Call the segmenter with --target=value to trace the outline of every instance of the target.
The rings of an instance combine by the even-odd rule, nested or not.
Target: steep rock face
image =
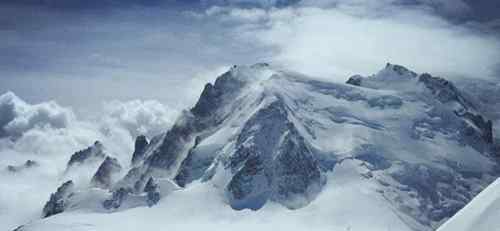
[[[71,180],[64,183],[59,187],[55,193],[51,194],[49,201],[46,203],[43,209],[42,216],[44,218],[60,213],[61,213],[67,208],[68,204],[68,200],[73,194],[74,189],[74,185],[72,181]]]
[[[476,111],[476,107],[464,97],[460,91],[456,88],[454,84],[442,78],[434,77],[429,74],[423,74],[419,76],[419,82],[422,82],[436,97],[441,103],[456,102],[461,106],[454,110],[457,115],[471,122],[475,126],[468,126],[464,129],[468,130],[465,135],[475,135],[473,131],[478,129],[479,133],[477,138],[482,138],[485,142],[489,143],[493,143],[493,134],[492,121],[486,119]],[[472,137],[472,139],[476,139],[476,137]]]
[[[198,135],[195,139],[195,144],[190,150],[186,157],[182,162],[176,175],[174,179],[177,184],[182,187],[186,187],[186,184],[190,183],[194,180],[198,179],[203,176],[205,172],[212,163],[216,155],[197,155],[195,151],[199,142],[200,138]]]
[[[205,87],[197,103],[189,112],[185,112],[179,122],[174,125],[166,134],[161,145],[147,160],[149,166],[162,169],[169,169],[175,162],[179,154],[185,151],[186,145],[194,141],[195,134],[215,126],[220,123],[226,113],[220,109],[224,107],[236,97],[240,93],[239,90],[243,88],[247,83],[245,78],[238,75],[239,69],[235,66],[229,71],[220,76],[213,85],[209,83]]]
[[[114,182],[113,181],[116,176],[122,169],[122,168],[117,159],[108,156],[102,163],[94,175],[91,180],[91,185],[98,188],[107,189],[111,187]]]
[[[150,177],[144,188],[144,191],[147,195],[147,199],[146,201],[147,203],[150,207],[154,205],[159,201],[161,196],[159,191],[159,187],[157,183],[154,179],[153,177]]]
[[[131,163],[132,161],[132,165],[136,165],[141,161],[144,159],[144,155],[146,154],[147,146],[148,146],[148,142],[147,138],[143,135],[141,135],[136,138],[136,139],[134,147],[134,154],[133,152]]]
[[[106,155],[104,151],[104,147],[101,142],[97,141],[95,141],[95,143],[91,146],[83,150],[74,153],[71,157],[67,164],[67,169],[68,169],[74,166],[83,164],[89,162],[101,161],[105,159]]]
[[[207,84],[204,89],[197,104],[190,111],[184,111],[176,123],[166,133],[152,139],[151,143],[147,145],[144,156],[145,160],[144,163],[133,170],[134,174],[129,174],[121,181],[121,185],[139,190],[145,185],[150,176],[158,177],[173,176],[179,176],[175,179],[179,185],[186,185],[182,181],[190,182],[195,179],[199,178],[212,162],[215,154],[207,156],[194,152],[195,144],[210,134],[225,121],[235,108],[240,107],[237,102],[237,98],[241,97],[242,91],[249,86],[256,76],[260,78],[267,78],[270,71],[267,64],[257,64],[250,67],[244,66],[240,67],[234,66],[230,70],[219,77],[214,84]],[[200,170],[194,171],[195,167]],[[183,169],[189,170],[183,172]]]
[[[131,193],[131,190],[126,188],[119,188],[118,190],[114,191],[111,198],[104,201],[103,204],[102,204],[105,209],[115,209],[119,208],[122,204],[127,198]]]
[[[276,101],[259,111],[243,126],[243,131],[238,138],[235,154],[230,158],[230,165],[234,175],[227,187],[231,206],[236,209],[241,209],[245,208],[258,209],[269,199],[275,200],[291,208],[298,208],[305,204],[298,204],[294,201],[299,201],[298,197],[311,199],[314,195],[308,193],[318,192],[321,185],[321,172],[313,155],[294,126],[288,119],[288,113],[282,102]]]

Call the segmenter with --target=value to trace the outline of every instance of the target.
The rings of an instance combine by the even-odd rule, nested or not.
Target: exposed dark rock
[[[379,152],[382,152],[375,147],[377,146],[365,144],[356,149],[356,153],[354,157],[354,158],[365,162],[368,164],[367,167],[368,169],[373,171],[378,170],[384,170],[389,168],[392,166],[391,161],[387,159]]]
[[[315,197],[320,190],[324,183],[318,163],[310,149],[306,144],[303,138],[299,135],[297,130],[292,126],[277,151],[277,156],[272,166],[274,178],[272,182],[273,186],[273,193],[272,200],[279,202],[291,209],[296,209],[304,206]],[[302,199],[297,200],[298,197]]]
[[[132,192],[133,191],[129,188],[123,188],[123,187],[113,192],[113,193],[111,198],[103,202],[103,207],[106,209],[115,209],[119,208],[122,204]]]
[[[9,165],[8,164],[7,169],[8,171],[13,173],[21,171],[25,169],[36,167],[40,166],[39,165],[38,162],[32,160],[28,160],[22,165],[17,166]]]
[[[419,215],[415,217],[423,224],[430,225],[429,221],[439,222],[452,216],[472,199],[478,192],[473,190],[467,181],[463,180],[463,175],[457,174],[450,170],[433,167],[421,164],[412,164],[403,162],[399,171],[392,172],[391,177],[406,187],[405,191],[412,191],[417,192],[416,197],[420,205],[417,210],[411,213]]]
[[[110,188],[113,182],[113,179],[116,174],[120,172],[122,168],[117,159],[115,158],[110,157],[106,157],[106,158],[99,167],[97,171],[94,175],[91,180],[91,185],[95,187],[106,189]]]
[[[481,147],[481,144],[476,144],[475,136],[482,138],[486,143],[493,144],[493,132],[491,120],[488,120],[481,115],[473,112],[476,108],[476,106],[464,97],[460,91],[456,88],[454,84],[447,80],[439,77],[434,77],[426,73],[419,76],[419,82],[422,82],[440,102],[445,103],[452,101],[459,103],[463,108],[455,111],[456,115],[465,119],[473,123],[476,127],[472,127],[465,123],[462,131],[462,135],[471,137],[466,141],[476,148]],[[474,130],[478,130],[478,135]]]
[[[387,63],[385,67],[385,69],[387,69],[395,72],[400,75],[404,75],[408,74],[412,77],[414,78],[417,77],[417,74],[414,72],[410,70],[403,66],[395,64]]]
[[[91,146],[83,150],[74,153],[71,157],[67,165],[67,169],[68,168],[77,164],[82,164],[88,161],[97,160],[101,160],[103,159],[107,156],[104,152],[104,148],[101,142],[97,141],[95,141],[94,145]]]
[[[445,79],[438,77],[434,77],[427,73],[419,75],[419,82],[423,83],[427,88],[431,90],[432,94],[436,95],[438,100],[444,103],[451,101],[463,102],[462,96],[456,87],[452,83]]]
[[[403,101],[399,97],[388,95],[384,95],[386,96],[381,96],[377,97],[369,98],[367,102],[370,107],[377,107],[381,109],[389,108],[396,109],[400,108],[403,104]]]
[[[494,140],[493,133],[493,125],[491,120],[487,120],[482,116],[478,114],[474,114],[469,112],[467,112],[462,116],[473,122],[482,132],[482,138],[488,143],[493,143],[493,138]]]
[[[147,183],[148,178],[148,174],[146,173],[144,173],[140,175],[134,184],[133,187],[136,193],[137,192],[141,192],[143,191],[145,186]]]
[[[162,169],[168,169],[175,161],[184,148],[186,144],[190,142],[195,138],[194,135],[198,132],[213,126],[220,122],[221,118],[215,114],[220,107],[226,102],[232,100],[238,94],[240,89],[245,85],[245,81],[233,75],[233,71],[229,71],[218,77],[213,85],[209,83],[205,87],[196,105],[188,112],[184,112],[183,116],[183,123],[175,124],[166,134],[162,144],[159,147],[147,160],[149,166]]]
[[[146,161],[149,166],[161,169],[169,169],[176,160],[178,156],[183,150],[186,144],[192,140],[192,135],[196,130],[194,126],[194,122],[191,118],[186,118],[186,124],[174,125],[166,134],[162,144],[154,151],[152,155],[148,157]]]
[[[44,218],[60,213],[61,213],[67,208],[68,204],[68,200],[73,194],[74,189],[74,185],[72,181],[71,180],[64,183],[59,187],[55,193],[51,194],[49,201],[46,203],[43,209],[42,216]]]
[[[150,177],[144,188],[144,192],[148,193],[147,194],[147,203],[150,207],[154,205],[160,200],[161,196],[159,191],[159,187],[157,183],[155,181],[153,177]]]
[[[353,75],[355,76],[351,76],[346,82],[348,84],[354,85],[357,86],[361,86],[361,83],[363,79],[363,77],[359,75]]]
[[[135,165],[140,161],[144,159],[145,152],[148,145],[148,141],[146,137],[143,135],[141,135],[137,137],[135,143],[135,147],[134,152],[132,158],[132,165]]]
[[[229,197],[231,206],[235,209],[243,209],[247,208],[256,210],[263,206],[267,200],[274,200],[292,209],[302,207],[312,199],[319,190],[323,183],[320,168],[310,149],[289,120],[287,111],[282,102],[278,100],[257,112],[245,125],[237,141],[237,150],[230,160],[229,167],[236,172],[226,188]],[[296,200],[300,197],[304,200]]]
[[[211,155],[203,154],[205,155],[198,155],[195,151],[197,146],[201,139],[199,135],[195,139],[195,146],[189,151],[187,156],[182,162],[180,166],[177,174],[174,179],[174,180],[179,186],[184,187],[188,184],[197,179],[201,178],[205,172],[209,167],[212,163],[215,157],[215,153]]]
[[[232,71],[228,71],[217,78],[213,86],[211,83],[206,84],[204,89],[198,101],[191,111],[194,115],[203,117],[208,116],[212,114],[221,106],[224,101],[231,100],[230,96],[235,94],[240,89],[244,86],[244,82],[240,79],[234,77]]]

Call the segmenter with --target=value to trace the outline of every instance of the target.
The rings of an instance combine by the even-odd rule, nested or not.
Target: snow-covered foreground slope
[[[170,130],[149,140],[138,136],[133,154],[125,164],[119,164],[108,157],[86,180],[81,178],[65,182],[51,197],[44,210],[45,219],[32,221],[18,230],[65,230],[136,230],[143,227],[182,230],[206,227],[213,229],[260,229],[315,230],[433,230],[452,216],[499,175],[492,124],[476,105],[450,82],[427,74],[417,74],[401,66],[389,64],[378,73],[369,77],[353,76],[344,84],[315,80],[301,74],[275,68],[267,64],[257,64],[250,66],[235,66],[218,78],[215,83],[206,85],[197,103],[192,109],[184,111]],[[77,153],[74,159],[87,168],[92,155]]]
[[[297,210],[290,210],[273,203],[268,204],[257,212],[249,210],[236,211],[230,208],[222,199],[217,190],[208,184],[196,183],[187,189],[170,194],[161,200],[157,205],[150,208],[146,207],[140,207],[116,213],[89,213],[85,211],[77,211],[64,213],[25,225],[21,230],[46,231],[106,231],[115,230],[126,231],[163,229],[168,230],[219,230],[223,231],[238,230],[244,231],[257,230],[286,230],[290,231],[309,230],[370,230],[377,231],[396,230],[400,231],[411,230],[399,219],[397,214],[382,196],[376,192],[376,185],[360,176],[360,161],[349,160],[344,162],[332,172],[329,177],[337,181],[327,184],[322,194],[307,207]]]
[[[500,215],[500,179],[498,179],[490,185],[461,210],[438,229],[438,231],[496,231],[500,230],[500,223],[499,219]]]

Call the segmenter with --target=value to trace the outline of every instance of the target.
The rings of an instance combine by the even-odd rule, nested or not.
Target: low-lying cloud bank
[[[25,132],[31,129],[36,128],[50,127],[53,128],[66,128],[69,124],[73,122],[75,118],[73,112],[68,108],[63,108],[53,101],[40,103],[40,104],[31,105],[18,98],[13,92],[8,92],[0,96],[0,137],[19,137]]]
[[[21,99],[11,92],[0,95],[0,130],[2,135],[0,139],[0,194],[0,230],[12,230],[17,225],[39,218],[42,206],[58,185],[68,177],[63,174],[68,160],[73,153],[87,147],[98,140],[105,146],[107,154],[118,158],[121,164],[126,167],[130,162],[135,136],[139,134],[144,134],[150,137],[159,133],[166,131],[171,124],[176,113],[157,101],[149,100],[142,101],[138,100],[123,102],[119,101],[109,102],[105,104],[98,118],[86,120],[78,118],[71,108],[61,106],[54,101],[31,104]],[[7,165],[18,166],[22,165],[28,160],[33,160],[38,164],[34,167],[14,172],[7,169]]]
[[[123,129],[133,137],[140,135],[153,136],[165,131],[173,122],[177,113],[155,100],[135,100],[123,102],[117,100],[109,102],[104,102],[102,112],[98,113],[99,117],[95,118],[94,121],[83,121],[77,119],[72,109],[68,107],[62,107],[54,101],[43,102],[36,104],[29,104],[17,96],[12,92],[8,92],[0,96],[0,138],[20,139],[25,133],[29,134],[35,130],[42,131],[72,129],[78,127],[82,128],[95,126],[96,131],[103,130],[109,131],[113,129]]]

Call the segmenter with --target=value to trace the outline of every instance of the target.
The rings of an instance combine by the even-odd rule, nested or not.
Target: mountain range
[[[234,66],[211,83],[206,84],[196,104],[183,112],[169,130],[152,137],[138,136],[129,163],[123,163],[106,152],[106,143],[96,142],[86,149],[74,153],[69,159],[64,175],[79,168],[93,169],[92,177],[65,181],[48,198],[39,219],[18,227],[16,231],[43,230],[133,230],[160,227],[177,230],[201,229],[253,229],[248,227],[270,230],[273,226],[260,226],[260,224],[274,224],[288,230],[303,230],[306,226],[312,229],[321,221],[325,230],[434,230],[460,210],[499,175],[498,157],[500,153],[490,112],[483,109],[476,98],[446,79],[426,73],[418,74],[402,66],[389,63],[376,74],[369,76],[356,75],[346,79],[346,83],[332,83],[264,63],[248,66]],[[231,219],[234,223],[228,224],[223,218]]]

